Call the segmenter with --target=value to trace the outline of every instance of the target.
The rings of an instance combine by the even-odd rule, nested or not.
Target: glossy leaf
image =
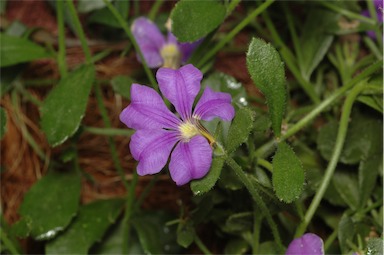
[[[226,8],[220,2],[215,0],[209,1],[198,1],[180,0],[176,5],[172,11],[170,16],[172,21],[172,33],[177,37],[180,42],[192,42],[204,37],[211,32],[221,24],[225,18],[226,12]]]
[[[286,93],[284,64],[281,60],[279,54],[274,47],[260,39],[253,38],[249,47],[246,58],[248,71],[249,72],[254,83],[266,97],[267,103],[269,110],[269,116],[272,124],[272,128],[276,136],[280,136],[282,120],[285,112],[287,92]]]
[[[299,198],[299,197],[302,192],[304,184],[304,170],[302,164],[300,160],[296,155],[290,146],[284,142],[280,142],[278,145],[277,150],[274,157],[272,162],[273,168],[273,173],[272,180],[275,192],[278,198],[285,202],[289,203]]]
[[[85,65],[69,74],[55,87],[51,91],[44,101],[41,111],[42,117],[41,124],[42,128],[45,133],[49,143],[53,146],[56,146],[62,143],[76,132],[85,113],[88,99],[95,76],[95,71],[93,65]]]
[[[80,180],[80,175],[74,171],[52,171],[40,179],[26,194],[19,210],[21,217],[28,227],[30,232],[30,235],[36,239],[44,240],[54,237],[59,232],[65,229],[77,212],[79,202],[81,185]]]
[[[23,38],[15,37],[7,35],[0,33],[0,57],[1,55],[0,63],[0,67],[4,67],[14,65],[20,63],[28,62],[33,60],[45,58],[49,58],[50,54],[46,50],[46,49],[34,43],[27,39]]]
[[[351,209],[356,210],[358,202],[359,193],[358,184],[357,180],[354,175],[340,171],[336,171],[333,176],[332,180],[335,188],[340,195],[343,199],[349,206]]]
[[[373,190],[376,184],[377,178],[379,174],[383,172],[383,158],[381,154],[377,154],[375,155],[371,155],[366,159],[361,162],[359,166],[359,178],[358,182],[359,198],[359,209],[363,209],[372,193]]]
[[[5,111],[3,107],[0,107],[0,138],[1,140],[4,136],[6,131],[7,117],[6,111]]]
[[[213,159],[211,167],[207,175],[203,178],[199,180],[195,180],[191,182],[191,189],[195,195],[201,195],[207,192],[212,189],[215,185],[220,176],[223,167],[224,161],[225,161],[223,157],[215,157]]]
[[[244,86],[233,77],[224,73],[216,72],[211,75],[208,78],[204,79],[202,83],[203,87],[208,86],[214,90],[215,91],[219,91],[223,92],[228,93],[232,96],[232,103],[236,104],[237,106],[242,107],[246,106],[250,103],[247,100],[247,95]]]
[[[191,221],[183,221],[178,225],[177,232],[177,243],[181,246],[185,248],[189,247],[192,243],[194,241],[195,235],[195,230],[193,226]]]
[[[228,153],[231,153],[237,149],[242,143],[246,142],[247,139],[251,131],[252,131],[254,118],[254,112],[247,108],[241,108],[236,111],[235,117],[229,129],[227,138],[226,145],[225,147]]]
[[[156,212],[151,212],[141,213],[132,219],[132,224],[138,235],[141,245],[143,249],[146,254],[179,254],[182,248],[176,244],[176,226],[166,226],[166,223],[174,218],[173,216],[167,213],[160,211]]]
[[[327,31],[330,22],[335,22],[335,14],[336,13],[320,9],[312,9],[308,14],[307,18],[305,22],[300,40],[300,50],[302,54],[298,54],[298,60],[302,76],[307,80],[309,80],[312,73],[327,53],[331,45],[334,36]]]
[[[82,206],[79,211],[78,215],[64,233],[48,243],[46,246],[46,254],[87,254],[89,249],[95,242],[100,240],[109,226],[115,221],[122,209],[124,201],[119,199],[115,199],[111,200],[101,200]]]
[[[115,93],[119,94],[125,98],[129,100],[130,100],[130,91],[133,80],[127,76],[115,76],[111,81],[112,86]]]

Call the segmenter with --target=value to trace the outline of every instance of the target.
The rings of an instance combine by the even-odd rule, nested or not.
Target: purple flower
[[[167,38],[163,36],[157,26],[153,22],[148,19],[143,17],[139,17],[132,24],[131,30],[140,48],[147,63],[150,68],[156,68],[161,66],[175,69],[179,68],[181,63],[185,63],[191,55],[193,51],[199,44],[201,40],[191,43],[179,43],[174,35],[169,31]],[[138,55],[138,61],[141,61]]]
[[[289,246],[286,252],[286,255],[324,255],[323,241],[320,237],[314,234],[310,233],[305,233],[302,237],[294,239],[289,245]]]
[[[169,167],[172,179],[179,185],[185,184],[192,180],[204,177],[210,169],[212,158],[212,146],[215,140],[202,125],[199,120],[209,121],[217,117],[229,122],[233,119],[235,112],[231,102],[231,96],[226,93],[212,91],[209,87],[206,87],[200,99],[192,111],[194,101],[200,89],[200,84],[202,77],[201,71],[190,64],[176,70],[165,68],[160,68],[156,75],[161,92],[173,105],[179,116],[171,112],[166,106],[161,97],[154,89],[134,83],[131,88],[131,104],[120,113],[120,120],[129,127],[137,130],[131,138],[130,147],[133,158],[138,161],[137,171],[139,175],[154,174],[160,172],[167,162],[171,153]]]
[[[379,23],[383,23],[383,0],[373,0],[377,16],[378,21]],[[375,39],[376,39],[376,36],[374,31],[370,30],[371,31],[367,31],[367,35],[372,38]],[[369,10],[363,10],[361,14],[367,17],[371,17]]]

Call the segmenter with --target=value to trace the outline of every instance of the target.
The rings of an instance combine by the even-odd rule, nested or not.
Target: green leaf
[[[173,216],[161,211],[153,212],[141,213],[132,219],[132,224],[136,231],[138,235],[141,245],[144,250],[145,254],[163,254],[167,253],[174,254],[179,254],[182,248],[176,244],[176,226],[172,227],[166,226],[166,223],[174,218]]]
[[[370,154],[375,154],[381,151],[382,145],[382,121],[373,117],[369,114],[364,114],[354,111],[351,118],[351,122],[347,132],[347,134],[341,155],[339,161],[345,164],[355,164],[359,162]],[[332,155],[337,135],[338,125],[337,121],[331,121],[320,129],[317,141],[318,148],[321,154],[325,159],[330,160]]]
[[[7,117],[6,111],[5,111],[3,107],[0,107],[0,138],[1,140],[4,136],[6,131]]]
[[[214,157],[212,161],[212,164],[210,169],[207,175],[201,179],[199,180],[195,180],[191,182],[191,189],[195,195],[201,195],[207,192],[213,188],[220,176],[223,167],[224,161],[225,161],[223,157]]]
[[[226,14],[226,8],[218,1],[213,0],[211,1],[200,1],[180,0],[176,5],[172,11],[170,16],[172,21],[172,33],[177,37],[178,41],[183,42],[192,42],[197,40],[205,36],[216,28],[222,23],[225,18]]]
[[[36,239],[43,240],[52,238],[59,232],[65,229],[77,212],[80,195],[81,184],[80,181],[80,175],[74,171],[51,171],[38,181],[26,194],[19,210],[21,217],[28,227],[30,231],[31,236]]]
[[[273,168],[273,173],[272,180],[275,192],[278,198],[285,202],[289,203],[299,198],[299,197],[302,192],[305,178],[304,174],[304,170],[301,163],[299,159],[294,152],[291,147],[284,142],[280,142],[272,162]]]
[[[312,73],[324,57],[331,45],[333,40],[334,36],[326,31],[330,23],[335,23],[335,13],[317,8],[311,10],[308,14],[306,21],[305,20],[304,26],[300,40],[300,48],[301,54],[298,54],[298,60],[301,72],[304,79],[308,81]]]
[[[369,238],[367,244],[367,249],[365,254],[368,255],[381,255],[383,254],[383,250],[384,242],[382,238]]]
[[[359,192],[360,192],[357,187],[358,187],[358,182],[354,175],[340,171],[336,171],[334,174],[332,179],[334,186],[339,194],[348,205],[351,209],[356,210],[358,202]]]
[[[214,90],[215,91],[219,91],[223,92],[228,93],[232,96],[232,102],[241,107],[247,106],[249,103],[247,100],[247,95],[244,86],[233,77],[224,73],[219,72],[215,72],[207,78],[203,80],[202,85],[204,87],[208,86]]]
[[[349,249],[349,247],[347,243],[347,239],[353,243],[353,238],[355,234],[356,230],[355,231],[355,226],[351,218],[346,214],[344,214],[341,219],[338,226],[338,238],[340,245],[341,250],[341,254],[346,254]]]
[[[225,230],[231,233],[240,233],[251,230],[252,228],[253,216],[252,212],[244,212],[240,213],[237,213],[233,214],[227,219],[225,223]]]
[[[377,178],[379,174],[383,172],[383,158],[381,154],[377,154],[375,155],[370,155],[367,159],[360,162],[359,169],[358,192],[359,190],[359,209],[363,209],[372,193],[373,190],[376,184]]]
[[[251,110],[247,108],[241,108],[237,110],[235,117],[229,129],[225,148],[226,148],[227,152],[230,153],[234,152],[242,143],[246,142],[247,139],[251,131],[252,131],[254,118],[254,112]]]
[[[104,6],[105,8],[105,4],[103,0],[91,0],[93,1],[85,0],[78,0],[77,7],[79,13],[86,13],[103,8]]]
[[[0,57],[1,55],[0,63],[0,67],[4,67],[14,65],[20,63],[27,62],[38,59],[45,58],[49,58],[50,54],[46,50],[46,49],[34,43],[27,39],[16,37],[11,36],[0,33]]]
[[[117,76],[112,79],[111,82],[113,89],[115,92],[115,93],[119,94],[125,98],[129,100],[130,100],[130,91],[133,80],[127,76],[124,76],[120,75],[122,76]]]
[[[49,143],[53,146],[56,146],[62,143],[76,132],[84,115],[92,85],[95,78],[95,71],[93,65],[85,65],[69,74],[63,79],[59,83],[49,94],[44,101],[41,111],[42,117],[41,124],[42,128],[45,133]]]
[[[247,243],[244,239],[236,238],[238,239],[233,239],[229,241],[226,245],[224,250],[224,254],[235,254],[237,255],[246,254],[250,246],[248,242]]]
[[[46,250],[46,254],[87,254],[89,249],[95,242],[100,240],[109,226],[114,223],[117,217],[120,213],[123,207],[124,201],[120,199],[113,199],[111,200],[101,200],[82,206],[79,210],[78,215],[64,233],[48,243],[45,248]]]
[[[181,221],[177,229],[177,243],[181,246],[185,248],[189,247],[192,243],[194,241],[195,235],[195,230],[191,221],[187,220],[189,221]]]
[[[253,38],[247,53],[247,67],[252,79],[254,83],[266,97],[267,103],[269,110],[269,114],[272,124],[272,128],[276,136],[280,136],[282,120],[285,112],[287,96],[285,82],[285,76],[284,65],[278,53],[274,47],[260,39]]]

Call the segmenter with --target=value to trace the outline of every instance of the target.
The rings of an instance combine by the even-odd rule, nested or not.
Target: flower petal
[[[179,119],[167,108],[159,94],[153,89],[143,85],[136,84],[132,84],[131,91],[131,104],[122,111],[120,115],[120,120],[130,128],[136,129],[159,129],[163,128],[176,129],[178,124],[181,120]]]
[[[185,120],[191,117],[192,107],[194,100],[200,89],[200,84],[202,77],[202,73],[196,68],[190,64],[185,66],[184,66],[177,70],[166,68],[161,68],[158,70],[156,75],[159,86],[162,93],[175,107],[177,112],[181,115],[182,119]]]
[[[171,151],[178,139],[177,133],[175,132],[163,130],[137,130],[134,135],[132,135],[130,143],[130,148],[133,158],[139,162],[137,169],[138,174],[142,176],[142,175],[153,174],[158,173],[164,167],[168,160]]]
[[[148,19],[143,17],[138,17],[133,23],[131,27],[131,31],[137,42],[140,48],[147,63],[148,67],[155,68],[161,66],[163,62],[162,58],[160,54],[160,50],[165,43],[165,39],[158,28],[153,22]],[[141,60],[138,55],[139,62]]]
[[[189,182],[193,179],[198,179],[203,177],[206,175],[210,168],[212,160],[212,149],[207,141],[204,137],[200,136],[195,136],[188,142],[180,141],[176,146],[172,153],[169,168],[172,179],[180,186]]]
[[[311,233],[307,233],[302,236],[302,237],[294,239],[290,244],[286,252],[286,255],[292,254],[293,255],[323,255],[324,253],[323,241],[320,237],[316,235]]]
[[[203,94],[195,107],[194,114],[197,118],[209,121],[216,117],[220,117],[222,119],[226,121],[231,121],[235,114],[234,108],[231,103],[231,95],[227,93],[219,92],[214,92],[208,85],[205,89]]]

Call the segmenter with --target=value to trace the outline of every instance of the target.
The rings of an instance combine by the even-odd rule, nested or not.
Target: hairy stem
[[[60,74],[61,78],[65,77],[67,73],[66,56],[65,34],[64,27],[64,6],[65,2],[61,1],[57,1],[57,12],[58,32],[58,51],[57,60]]]

